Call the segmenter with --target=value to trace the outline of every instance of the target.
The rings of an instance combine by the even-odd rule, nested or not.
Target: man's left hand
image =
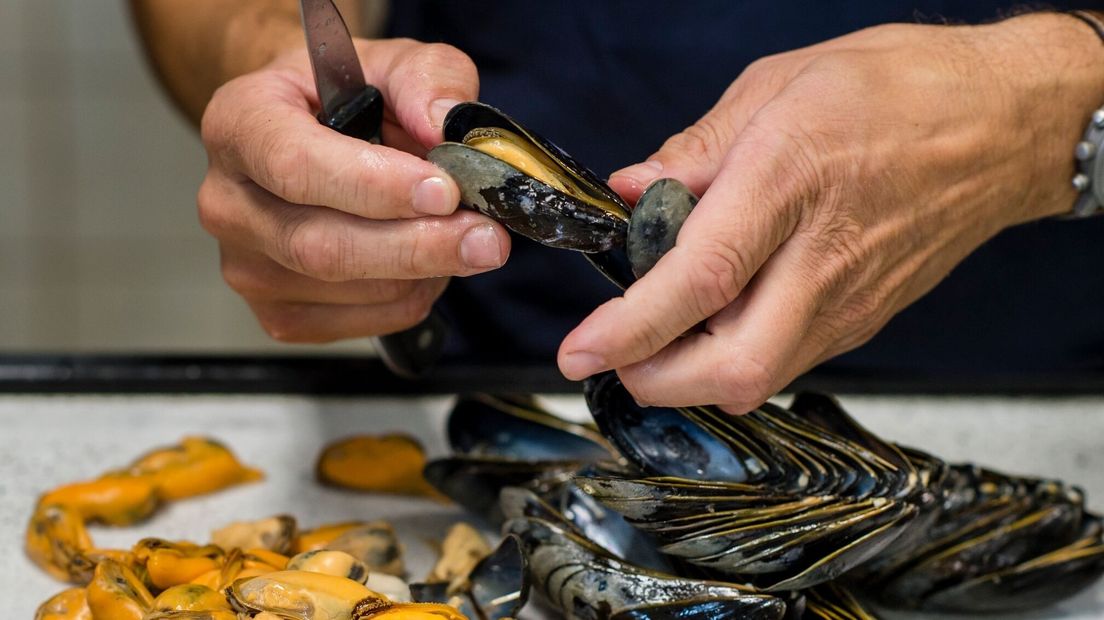
[[[1074,201],[1072,151],[1092,110],[1104,100],[1104,47],[1087,25],[1069,16],[1039,13],[979,27],[889,25],[872,28],[811,47],[763,59],[750,66],[698,123],[667,141],[648,161],[615,173],[609,183],[632,202],[652,179],[674,176],[703,197],[681,230],[676,247],[621,297],[602,305],[563,341],[558,362],[566,377],[577,379],[613,368],[642,404],[682,405],[715,403],[736,414],[754,408],[813,365],[866,342],[895,314],[936,285],[963,258],[1005,227],[1068,210]],[[704,319],[705,330],[679,338]]]

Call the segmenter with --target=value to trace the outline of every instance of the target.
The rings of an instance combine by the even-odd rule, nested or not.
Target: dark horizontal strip
[[[422,380],[410,381],[396,378],[375,358],[335,356],[316,357],[306,356],[83,355],[11,354],[0,357],[0,393],[170,393],[370,395],[403,395],[446,394],[477,391],[508,393],[580,393],[580,384],[565,380],[553,365],[452,365],[439,368]],[[789,390],[813,389],[834,393],[924,395],[1038,395],[1049,396],[1104,395],[1104,373],[1011,375],[1003,374],[908,375],[880,372],[876,374],[816,370],[798,379]]]

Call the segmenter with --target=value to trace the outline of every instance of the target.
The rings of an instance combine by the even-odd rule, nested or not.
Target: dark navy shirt
[[[390,34],[453,44],[470,55],[480,70],[482,100],[498,107],[556,143],[602,176],[648,157],[664,140],[700,118],[747,65],[759,57],[812,44],[868,26],[892,22],[981,22],[999,17],[1012,3],[978,0],[905,2],[897,0],[791,2],[759,0],[672,1],[647,0],[463,1],[401,0],[393,3]],[[952,373],[1054,371],[1104,369],[1104,218],[1084,221],[1043,221],[1008,230],[979,249],[928,295],[898,315],[870,343],[829,363],[837,369],[861,372],[883,371]],[[441,304],[456,328],[450,348],[453,357],[474,361],[552,361],[562,337],[600,303],[619,293],[576,253],[549,249],[515,236],[512,254],[505,268],[484,275],[454,279]]]

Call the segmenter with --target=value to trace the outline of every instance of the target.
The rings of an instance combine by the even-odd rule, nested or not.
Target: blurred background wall
[[[194,197],[207,163],[195,130],[170,106],[145,64],[123,0],[0,0],[0,352],[49,351],[302,351],[268,341],[243,302],[220,280],[217,245],[196,222]],[[349,343],[344,350],[367,350],[366,343]]]

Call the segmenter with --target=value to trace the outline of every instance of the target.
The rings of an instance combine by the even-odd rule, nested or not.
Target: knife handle
[[[374,338],[373,341],[382,360],[393,373],[404,378],[413,379],[423,375],[434,365],[441,355],[448,332],[448,325],[437,310],[433,309],[425,320],[407,330]],[[337,110],[332,116],[320,115],[319,122],[343,134],[376,144],[380,143],[384,107],[381,92],[369,84],[359,95]]]
[[[324,112],[319,114],[319,120],[322,124],[347,136],[361,139],[376,144],[380,143],[384,107],[382,95],[378,89],[368,84],[359,95],[340,107],[332,116],[327,116]]]

